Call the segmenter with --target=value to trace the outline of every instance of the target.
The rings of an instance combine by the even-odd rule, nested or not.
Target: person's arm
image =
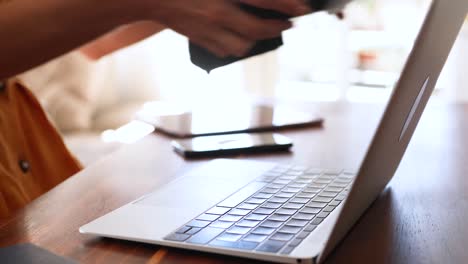
[[[129,46],[147,38],[165,29],[166,27],[158,23],[151,21],[143,21],[120,27],[117,29],[108,33],[96,40],[91,42],[80,48],[80,51],[87,57],[93,60],[97,60],[116,51]]]
[[[122,25],[144,20],[158,21],[172,29],[186,36],[196,43],[221,56],[244,54],[256,40],[270,38],[280,35],[283,30],[291,27],[291,23],[287,21],[261,19],[241,11],[232,0],[119,0],[107,1],[85,0],[0,0],[0,79],[11,77],[74,49]],[[295,15],[305,14],[310,12],[302,0],[277,0],[273,1],[261,0],[259,6]]]
[[[118,26],[138,19],[142,12],[137,5],[132,5],[133,0],[123,0],[109,1],[81,0],[9,0],[0,3],[0,79],[13,76],[65,53],[94,39]]]

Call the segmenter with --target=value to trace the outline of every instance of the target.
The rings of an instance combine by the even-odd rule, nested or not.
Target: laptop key
[[[221,228],[217,228],[207,227],[202,230],[196,234],[191,237],[191,238],[187,240],[188,243],[199,244],[206,244],[222,233],[225,230]]]
[[[261,222],[259,221],[247,220],[243,220],[239,222],[235,225],[237,226],[246,227],[252,228],[256,226]]]
[[[297,238],[296,238],[290,242],[289,245],[290,246],[296,247],[297,246],[303,241],[303,239]]]
[[[308,187],[304,189],[303,188],[302,192],[314,194],[314,195],[322,190],[321,188]]]
[[[226,229],[230,227],[234,224],[234,222],[218,221],[216,221],[209,225],[209,227],[218,228]]]
[[[268,202],[266,203],[261,206],[262,208],[277,209],[283,205],[280,203],[274,203]]]
[[[237,234],[226,233],[222,234],[215,239],[225,241],[231,242],[235,242],[239,240],[242,236],[243,235]]]
[[[329,212],[322,212],[318,214],[317,217],[322,218],[326,218],[329,214]]]
[[[210,224],[212,223],[208,221],[193,220],[187,224],[185,225],[192,227],[196,227],[203,228],[209,225]]]
[[[190,238],[190,235],[184,234],[174,233],[165,237],[164,239],[167,240],[173,241],[182,242]]]
[[[305,229],[304,227],[304,231],[312,232],[313,231],[317,228],[317,225],[311,224],[309,224]]]
[[[219,240],[215,239],[210,244],[210,245],[218,247],[228,248],[244,250],[251,250],[255,249],[258,245],[259,243],[252,242],[246,241],[242,241],[232,242]]]
[[[342,201],[346,199],[346,196],[344,195],[339,195],[334,199],[341,202]]]
[[[299,213],[310,214],[316,214],[320,212],[321,210],[320,208],[306,207],[305,207],[299,211],[301,212]]]
[[[288,186],[288,187],[295,188],[302,188],[308,185],[306,184],[308,183],[304,183],[292,182],[294,183],[290,183]]]
[[[185,226],[180,228],[174,233],[182,234],[186,233],[186,232],[192,228],[193,227],[187,226]]]
[[[252,204],[244,203],[240,205],[236,208],[241,209],[252,210],[258,207],[260,205],[256,204]]]
[[[267,220],[267,221],[264,222],[260,225],[263,227],[276,228],[280,227],[283,223],[283,222]]]
[[[351,177],[347,177],[339,176],[336,180],[336,182],[349,183],[354,179]]]
[[[315,214],[313,214],[300,213],[296,214],[293,218],[295,219],[304,220],[308,220],[308,221],[312,220],[315,216]]]
[[[253,234],[265,235],[269,235],[273,233],[276,229],[274,228],[272,228],[260,226],[261,227],[258,227],[251,232]]]
[[[212,208],[206,212],[205,213],[207,214],[222,215],[226,213],[230,210],[231,210],[231,208],[221,207],[217,207],[217,206]]]
[[[302,208],[303,206],[303,204],[295,203],[288,203],[282,206],[282,208],[288,209],[292,209],[296,210]]]
[[[278,214],[275,214],[271,215],[268,219],[270,220],[283,222],[287,221],[290,217],[290,215],[282,215]]]
[[[325,186],[332,182],[331,178],[330,180],[326,179],[320,179],[320,178],[316,180],[315,179],[314,184],[321,184],[323,189],[324,187],[325,189]]]
[[[312,220],[311,224],[315,225],[319,225],[324,219],[325,218],[321,218],[317,217],[313,220]]]
[[[309,221],[305,220],[293,219],[289,221],[286,224],[286,225],[291,226],[299,227],[303,227],[307,225]]]
[[[246,199],[245,203],[257,204],[261,204],[265,202],[267,199],[251,198],[247,200]]]
[[[311,199],[316,195],[315,193],[307,192],[302,192],[296,195],[297,198],[306,198]]]
[[[266,235],[250,234],[246,236],[243,240],[243,241],[247,241],[259,243],[263,242],[268,236]]]
[[[293,180],[297,178],[297,176],[291,175],[287,175],[279,177],[279,179],[286,180]]]
[[[278,176],[270,175],[265,175],[263,176],[262,176],[256,179],[257,182],[270,183],[276,179],[277,177]]]
[[[297,237],[299,239],[304,239],[312,232],[306,231],[304,229],[304,231],[300,233]]]
[[[327,206],[327,203],[325,202],[319,202],[313,201],[305,205],[308,207],[319,208],[323,208]]]
[[[273,195],[274,194],[265,193],[261,192],[257,194],[254,197],[254,198],[265,199],[271,198]]]
[[[266,183],[260,182],[252,182],[229,197],[220,203],[219,202],[218,206],[225,207],[229,207],[233,208],[235,207],[254,194],[259,191],[264,187],[266,186]]]
[[[289,193],[297,193],[301,191],[301,188],[291,187],[287,187],[283,189],[282,192]]]
[[[328,192],[324,191],[320,193],[319,196],[323,197],[327,197],[332,198],[336,197],[339,194],[336,192]]]
[[[331,206],[337,206],[342,202],[335,200],[331,202],[328,204]]]
[[[329,184],[329,187],[344,188],[348,186],[348,183],[333,182]]]
[[[277,232],[292,234],[296,234],[300,232],[302,228],[300,227],[288,226],[284,226]]]
[[[267,240],[267,241],[257,248],[256,251],[271,253],[276,253],[280,251],[284,246],[286,243],[282,241],[272,240]]]
[[[285,187],[285,184],[275,183],[273,183],[268,186],[266,187],[276,189],[281,189]]]
[[[290,202],[295,203],[305,204],[309,202],[310,200],[311,199],[303,198],[299,198],[298,197],[291,199]]]
[[[256,210],[252,213],[259,214],[269,215],[271,214],[276,210],[272,209],[264,208],[260,208]]]
[[[344,188],[334,187],[330,187],[330,186],[326,188],[325,187],[324,191],[329,192],[334,192],[338,193],[342,191],[343,189]]]
[[[210,221],[210,222],[214,221],[220,217],[219,215],[209,214],[203,214],[196,218],[196,220],[206,221]]]
[[[277,197],[273,197],[269,199],[268,202],[277,203],[284,203],[289,200],[288,199],[288,198]]]
[[[314,181],[310,178],[301,176],[302,177],[300,177],[294,181],[296,182],[294,183],[306,184],[306,185],[313,182]]]
[[[265,188],[260,192],[271,194],[275,194],[281,190],[277,188],[267,188],[269,187]]]
[[[309,183],[308,187],[317,188],[321,190],[325,188],[328,185],[325,183],[320,183],[314,182],[310,184]]]
[[[319,195],[312,199],[313,203],[314,202],[329,203],[330,202],[334,199],[329,197],[324,197]]]
[[[282,185],[283,185],[283,186],[288,184],[292,181],[290,180],[283,180],[279,179],[272,182],[275,184]]]
[[[232,215],[228,214],[223,216],[218,220],[229,222],[235,222],[239,221],[242,217],[243,216],[236,215]]]
[[[252,228],[237,226],[235,226],[231,228],[226,231],[228,233],[238,234],[243,235],[248,233],[251,229]]]
[[[337,174],[333,174],[325,173],[319,177],[318,178],[318,179],[323,180],[330,180],[330,181],[334,179],[339,175]]]
[[[270,240],[275,240],[282,241],[286,242],[292,240],[290,239],[294,238],[294,234],[284,233],[276,232],[278,233],[273,234],[270,238]]]
[[[292,215],[296,213],[298,211],[293,209],[288,209],[282,208],[276,211],[277,214],[288,215]]]
[[[229,211],[229,215],[245,216],[246,215],[250,213],[252,211],[244,209],[238,209],[236,208]]]
[[[323,212],[328,212],[328,213],[333,211],[336,207],[334,206],[328,205],[330,206],[325,207],[323,210]]]
[[[196,234],[197,233],[201,230],[202,230],[202,228],[198,228],[194,227],[192,228],[185,233],[185,234],[192,235]]]
[[[281,192],[277,194],[276,193],[275,197],[285,198],[289,198],[288,199],[293,197],[295,193],[291,192],[292,193],[285,192]]]
[[[249,215],[248,216],[244,218],[248,220],[263,221],[265,218],[266,220],[267,215],[257,214],[254,213]]]

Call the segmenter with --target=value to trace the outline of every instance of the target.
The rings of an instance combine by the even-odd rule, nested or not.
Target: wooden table
[[[431,105],[427,110],[411,144],[391,184],[361,219],[326,262],[333,263],[468,263],[468,257],[468,198],[468,105]],[[44,195],[19,213],[0,229],[0,247],[22,242],[30,242],[56,253],[84,263],[249,263],[254,261],[165,248],[151,245],[100,238],[78,233],[78,227],[150,191],[157,186],[165,183],[184,172],[208,161],[204,160],[186,162],[171,151],[169,138],[159,135],[151,135],[137,143],[129,146],[88,168]],[[306,109],[320,112],[326,119],[325,128],[284,131],[296,143],[292,154],[245,156],[240,158],[302,164],[323,167],[358,168],[383,109],[381,105],[332,103],[311,106],[301,105]]]

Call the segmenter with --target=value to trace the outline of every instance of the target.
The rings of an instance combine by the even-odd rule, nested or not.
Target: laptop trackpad
[[[166,185],[140,200],[134,204],[160,207],[164,207],[200,213],[208,209],[212,206],[223,200],[252,181],[257,177],[263,174],[267,170],[273,167],[271,163],[252,162],[228,160],[216,160]]]

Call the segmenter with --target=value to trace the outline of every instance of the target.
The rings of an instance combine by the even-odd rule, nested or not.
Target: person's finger
[[[201,29],[195,31],[200,33],[190,37],[192,41],[200,45],[205,46],[212,49],[216,55],[221,57],[232,56],[237,56],[239,57],[245,55],[251,48],[254,44],[254,41],[246,38],[228,29],[217,26],[200,24],[196,27]],[[206,32],[211,32],[207,35]]]
[[[302,0],[240,0],[240,2],[249,5],[261,8],[266,9],[277,11],[292,16],[299,16],[307,14],[313,11],[306,1]]]
[[[211,43],[213,43],[220,47],[225,51],[226,51],[228,56],[235,56],[240,57],[246,54],[252,47],[254,45],[254,41],[248,39],[236,33],[226,29],[221,29],[215,34],[209,36]]]
[[[240,35],[252,40],[259,40],[271,38],[275,37],[280,36],[283,31],[288,29],[292,27],[292,23],[290,21],[284,20],[262,19],[255,16],[247,13],[238,8],[233,8],[229,11],[224,13],[218,17],[216,22]]]
[[[196,44],[206,49],[217,56],[223,58],[224,58],[230,55],[229,54],[221,45],[214,41],[206,37],[202,36],[195,36],[189,39]]]

